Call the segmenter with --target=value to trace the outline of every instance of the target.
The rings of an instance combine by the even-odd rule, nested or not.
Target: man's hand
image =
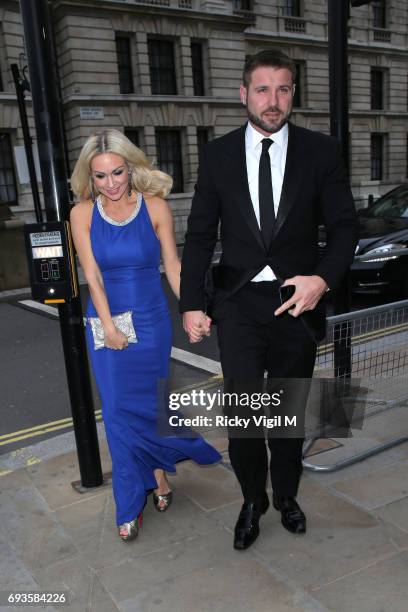
[[[196,311],[188,311],[183,314],[183,327],[185,331],[188,335],[191,343],[195,343],[201,341],[204,335],[210,336],[210,330],[211,320],[201,309]]]
[[[303,312],[313,310],[328,287],[327,283],[319,276],[315,275],[307,276],[302,276],[299,275],[285,280],[282,286],[289,285],[294,285],[296,288],[294,295],[277,309],[274,314],[277,316],[288,310],[290,315],[297,317]]]

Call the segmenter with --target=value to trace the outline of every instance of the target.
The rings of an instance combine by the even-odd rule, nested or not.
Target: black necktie
[[[275,220],[274,204],[272,187],[271,166],[269,152],[269,148],[274,141],[265,137],[262,141],[262,151],[259,166],[259,197],[260,225],[261,231],[265,246],[268,247],[272,239]]]

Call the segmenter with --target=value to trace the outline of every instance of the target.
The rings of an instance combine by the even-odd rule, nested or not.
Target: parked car
[[[354,261],[351,268],[352,290],[357,293],[389,293],[396,294],[403,298],[408,298],[408,183],[404,183],[379,198],[369,207],[358,211],[358,216],[360,228],[360,238]]]
[[[351,271],[352,292],[356,293],[375,294],[389,294],[396,295],[401,298],[408,298],[408,183],[404,183],[382,196],[367,208],[358,210],[358,217],[360,228],[360,237]],[[319,250],[322,256],[326,244],[324,228],[321,226],[319,236]]]

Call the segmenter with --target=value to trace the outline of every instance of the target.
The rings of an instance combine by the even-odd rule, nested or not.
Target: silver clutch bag
[[[129,343],[137,343],[137,338],[132,319],[132,311],[127,311],[111,317],[116,328],[120,330],[127,338]],[[91,327],[94,341],[94,349],[97,350],[105,347],[104,329],[100,318],[96,317],[88,317],[88,321]]]

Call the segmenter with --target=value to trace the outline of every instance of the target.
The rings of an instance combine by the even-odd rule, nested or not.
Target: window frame
[[[253,10],[253,0],[233,0],[233,10],[238,12],[242,11],[247,12],[252,12]]]
[[[15,164],[14,159],[13,152],[13,148],[12,135],[9,131],[5,130],[0,130],[0,177],[2,171],[7,172],[7,171],[11,172],[11,176],[12,184],[5,183],[0,189],[3,187],[8,191],[10,188],[14,189],[15,195],[15,199],[8,199],[4,201],[0,200],[0,205],[13,206],[18,205],[18,188]],[[3,162],[7,159],[7,156],[3,153],[1,145],[3,139],[2,136],[6,136],[5,140],[8,141],[9,151],[9,158],[10,162],[9,166],[2,167]]]
[[[7,65],[5,53],[5,45],[3,28],[3,24],[0,20],[0,93],[8,91],[7,84],[7,74],[6,67]]]
[[[197,126],[196,129],[197,150],[198,154],[198,162],[200,163],[202,148],[209,142],[211,137],[210,128],[206,126]],[[200,136],[201,134],[205,134],[205,138],[201,138]]]
[[[282,15],[285,17],[303,17],[303,9],[301,0],[282,0]]]
[[[387,8],[385,0],[375,0],[371,2],[372,14],[373,28],[378,29],[387,29]]]
[[[386,108],[385,87],[386,89],[386,72],[384,69],[376,67],[371,67],[370,72],[370,109],[378,111],[379,110],[385,110]],[[374,75],[381,76],[381,86],[379,87],[375,82]],[[375,97],[377,95],[379,95],[381,99],[379,103]]]
[[[177,70],[175,40],[169,38],[154,36],[149,36],[147,40],[149,69],[150,76],[151,90],[151,95],[178,95],[178,91]],[[159,52],[159,58],[171,58],[173,64],[166,69],[168,73],[171,73],[171,79],[167,80],[174,87],[169,87],[167,92],[162,90],[167,88],[162,85],[167,82],[166,79],[160,78],[163,76],[164,70],[163,66],[159,64],[157,67],[152,64],[153,56],[153,44],[162,45],[171,45],[171,53],[161,55]],[[155,90],[157,83],[159,86],[159,90]]]
[[[171,192],[172,194],[185,193],[185,177],[182,142],[183,138],[182,129],[173,127],[157,127],[155,130],[155,135],[157,158],[157,165],[159,169],[170,175],[173,179],[173,187]],[[164,134],[168,135],[173,134],[178,134],[178,143],[177,147],[179,152],[179,160],[171,159],[169,158],[165,160],[161,157],[161,145],[159,136]],[[168,168],[171,164],[175,165],[179,163],[178,172],[174,172],[174,168]],[[168,143],[165,143],[165,147],[169,149]]]
[[[295,93],[293,97],[293,109],[299,109],[306,108],[307,104],[306,95],[306,61],[302,60],[294,60],[296,67],[296,78],[295,85],[296,83]],[[298,96],[300,104],[296,106],[295,101]]]
[[[383,181],[386,175],[385,168],[385,137],[384,133],[377,132],[373,132],[370,136],[370,176],[372,181]],[[376,152],[380,154],[375,157],[374,152],[375,147],[378,147]],[[377,168],[375,165],[377,162]]]
[[[120,93],[126,95],[135,93],[134,76],[132,58],[132,42],[130,34],[119,32],[115,32],[115,39],[116,55],[119,83],[119,89]],[[119,40],[127,43],[127,49],[125,54],[118,47]],[[124,58],[125,56],[128,61],[124,63],[121,63],[120,58]],[[126,79],[125,81],[122,77],[124,72],[127,72]]]
[[[408,131],[406,134],[406,178],[408,178]]]
[[[190,45],[191,55],[192,70],[193,88],[193,92],[194,96],[202,96],[202,97],[206,95],[206,83],[204,65],[205,51],[204,44],[201,40],[195,39],[191,39]],[[195,70],[195,60],[193,51],[193,47],[200,50],[199,64],[198,71]],[[197,71],[200,76],[199,83],[200,88],[196,88],[196,75]]]
[[[133,144],[139,148],[142,148],[142,128],[138,127],[132,127],[126,126],[122,129],[124,130],[124,134]],[[136,142],[128,135],[131,133],[137,136],[137,142]]]

